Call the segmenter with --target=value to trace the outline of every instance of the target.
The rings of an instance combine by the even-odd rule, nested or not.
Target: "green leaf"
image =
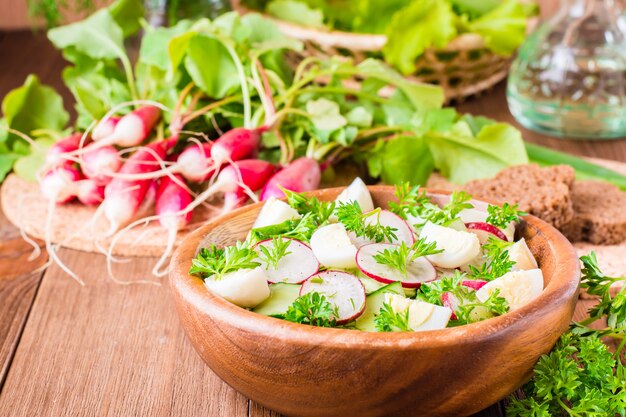
[[[130,36],[136,33],[141,28],[140,21],[144,16],[144,12],[143,1],[139,0],[117,0],[108,7],[109,13],[122,30],[124,38]]]
[[[24,85],[13,90],[6,95],[2,103],[2,111],[4,115],[6,126],[29,135],[33,130],[42,129],[61,131],[69,121],[69,114],[64,110],[62,97],[52,88],[41,84],[36,75],[28,75]],[[6,142],[9,147],[17,137],[11,134]]]
[[[386,31],[388,40],[383,50],[385,60],[406,75],[414,72],[416,68],[415,61],[428,48],[444,48],[457,34],[455,23],[455,16],[449,2],[438,0],[415,0],[404,8],[397,11],[394,15]]]
[[[126,54],[123,43],[124,37],[124,33],[107,9],[102,9],[84,20],[64,26],[52,29],[48,33],[49,40],[59,49],[64,49],[69,47],[73,47],[78,51],[92,58],[101,59],[110,59],[125,58]]]
[[[191,22],[186,20],[180,20],[175,26],[167,28],[157,28],[149,31],[144,34],[141,45],[139,55],[139,62],[146,64],[151,65],[163,70],[168,70],[170,63],[170,58],[166,47],[172,39],[181,35],[191,28]]]
[[[313,9],[306,4],[295,0],[272,0],[266,7],[266,11],[271,15],[279,19],[305,26],[321,28],[325,26],[323,22],[324,18],[322,11],[319,9]]]
[[[11,170],[15,161],[21,156],[13,153],[0,153],[0,183],[4,180],[6,176]]]
[[[450,132],[442,133],[431,132],[425,136],[434,159],[436,168],[453,182],[461,184],[473,179],[492,177],[505,167],[528,163],[528,159],[520,132],[510,125],[503,123],[497,123],[485,126],[474,138],[469,127],[465,122],[459,121]]]
[[[192,79],[204,92],[211,97],[219,99],[238,89],[240,85],[240,81],[237,73],[237,69],[231,57],[221,41],[207,35],[198,34],[189,40],[187,55],[184,61],[184,65]]]
[[[356,73],[363,76],[380,80],[397,87],[405,96],[414,107],[417,110],[433,109],[442,107],[445,100],[443,89],[441,87],[428,84],[420,83],[405,79],[397,72],[383,62],[379,60],[369,58],[360,63],[356,68]]]
[[[41,138],[34,141],[38,145],[37,149],[31,146],[29,155],[19,158],[15,163],[13,167],[16,174],[27,181],[34,182],[36,181],[36,175],[40,168],[44,165],[47,151],[53,144],[55,142],[49,138]]]
[[[433,158],[426,143],[423,138],[408,136],[400,136],[385,142],[381,149],[373,157],[378,158],[380,165],[380,175],[383,181],[388,184],[397,184],[408,182],[415,184],[424,184],[434,169],[434,163]]]
[[[309,117],[315,128],[324,131],[332,131],[344,127],[347,123],[346,118],[341,115],[339,106],[336,102],[323,98],[319,98],[319,99],[306,102],[306,109],[309,114]]]
[[[347,121],[352,125],[359,127],[368,127],[372,126],[373,120],[373,114],[369,110],[362,106],[357,106],[352,109],[346,116]]]
[[[526,26],[527,18],[525,10],[521,3],[517,0],[505,0],[496,8],[481,17],[470,23],[470,30],[479,34],[484,38],[486,46],[496,53],[507,56],[512,54],[524,40],[526,35]]]

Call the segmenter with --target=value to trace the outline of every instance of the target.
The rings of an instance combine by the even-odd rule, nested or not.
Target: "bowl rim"
[[[184,255],[191,253],[195,254],[199,244],[207,234],[207,230],[261,207],[264,202],[258,202],[235,210],[208,222],[187,236],[172,256],[170,267],[170,287],[179,303],[190,303],[198,310],[209,316],[220,315],[219,320],[251,333],[268,335],[285,340],[297,341],[307,345],[332,344],[338,347],[352,348],[366,346],[381,348],[395,348],[402,346],[428,345],[429,347],[481,341],[512,328],[532,316],[541,316],[550,312],[554,306],[562,305],[577,294],[580,280],[580,264],[577,253],[569,241],[551,225],[532,215],[523,216],[526,227],[532,227],[537,234],[544,236],[550,248],[549,252],[555,261],[553,276],[540,295],[529,303],[518,309],[490,319],[457,327],[417,332],[370,332],[350,329],[318,327],[295,323],[259,314],[235,305],[207,290],[202,279],[188,273],[192,258]],[[451,191],[423,188],[429,196],[449,196]],[[367,186],[370,191],[389,192],[393,186]],[[340,192],[345,186],[314,191],[310,194]],[[474,202],[489,203],[486,199],[473,199]],[[181,309],[176,310],[182,315]]]

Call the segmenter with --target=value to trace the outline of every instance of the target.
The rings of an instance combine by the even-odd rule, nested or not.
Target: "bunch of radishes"
[[[109,116],[100,121],[90,134],[77,133],[55,143],[49,151],[40,184],[42,192],[52,205],[51,214],[55,204],[64,204],[77,200],[84,205],[99,206],[110,224],[109,236],[119,233],[122,226],[131,227],[146,220],[157,220],[168,232],[170,237],[159,265],[171,253],[177,232],[189,224],[194,209],[217,194],[223,195],[222,213],[243,205],[250,199],[258,200],[256,193],[260,191],[260,200],[283,195],[281,187],[299,192],[313,190],[319,186],[321,172],[318,163],[311,158],[301,157],[282,167],[254,157],[259,150],[261,134],[268,128],[233,128],[212,142],[187,142],[176,135],[164,139],[152,140],[152,133],[161,116],[161,109],[152,105],[144,105],[123,116]],[[155,216],[140,219],[154,202]],[[155,274],[162,275],[155,267]]]

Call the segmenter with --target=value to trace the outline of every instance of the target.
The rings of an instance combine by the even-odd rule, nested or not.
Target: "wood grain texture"
[[[0,415],[13,417],[50,416],[193,416],[197,415],[242,417],[247,415],[247,400],[222,382],[204,366],[185,340],[166,288],[149,285],[119,286],[106,278],[102,257],[64,249],[59,254],[71,268],[84,278],[87,284],[83,288],[70,279],[56,267],[50,267],[41,286],[0,397]],[[137,259],[125,268],[125,279],[134,280],[147,277],[153,259]]]
[[[187,274],[198,247],[231,245],[246,236],[262,205],[256,204],[230,213],[217,222],[211,222],[189,236],[180,246],[172,259],[170,281],[181,322],[196,350],[213,371],[243,394],[269,408],[294,416],[395,416],[400,412],[413,413],[426,417],[467,416],[506,396],[525,381],[540,355],[549,351],[561,333],[567,329],[576,305],[580,272],[578,259],[572,246],[558,231],[539,219],[528,215],[518,228],[518,233],[525,239],[543,271],[545,289],[540,296],[515,312],[474,324],[431,332],[375,333],[303,326],[256,314],[238,307],[207,291],[201,279]],[[394,198],[392,186],[369,186],[375,206],[386,207],[389,200]],[[342,189],[335,188],[312,192],[322,200],[333,200]],[[430,194],[440,205],[449,199],[445,194]],[[484,204],[474,202],[475,206],[485,208]]]
[[[36,271],[45,263],[47,258],[45,252],[32,261],[28,260],[34,249],[22,240],[17,229],[10,224],[4,215],[0,211],[0,388],[3,383],[19,341],[20,336],[25,323],[42,276],[44,271]]]

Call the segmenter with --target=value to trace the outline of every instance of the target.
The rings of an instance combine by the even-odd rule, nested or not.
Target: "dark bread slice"
[[[519,165],[502,170],[494,178],[471,181],[464,185],[463,189],[474,197],[487,199],[502,203],[519,204],[520,210],[536,216],[553,225],[559,227],[571,221],[574,216],[574,212],[570,194],[575,178],[575,172],[570,166],[561,165],[542,168],[537,165]]]
[[[626,193],[620,191],[618,187],[608,183],[597,181],[580,181],[575,183],[572,192],[572,200],[575,213],[574,218],[569,222],[561,227],[562,232],[570,241],[585,241],[595,244],[609,245],[620,243],[626,240]]]

